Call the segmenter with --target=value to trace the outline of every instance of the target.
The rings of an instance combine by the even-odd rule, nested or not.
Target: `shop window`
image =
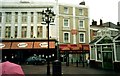
[[[101,60],[102,58],[101,57],[101,53],[102,47],[101,46],[97,46],[97,60]]]

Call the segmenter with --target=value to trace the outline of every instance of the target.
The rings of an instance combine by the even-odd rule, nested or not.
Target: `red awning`
[[[33,47],[33,42],[12,42],[11,50],[12,49],[32,49]]]
[[[80,51],[80,49],[79,45],[75,44],[70,44],[70,46],[71,50],[75,50]]]
[[[11,43],[12,42],[0,42],[0,49],[10,49]]]
[[[37,41],[35,42],[34,43],[34,48],[37,49],[44,49],[42,48],[47,49],[48,47],[48,42],[47,41],[43,42]],[[50,41],[49,43],[49,47],[50,49],[54,49],[55,47],[55,42],[54,41]]]
[[[59,47],[61,51],[64,50],[64,51],[67,50],[65,51],[70,50],[70,45],[68,44],[60,44]]]
[[[90,44],[84,44],[82,45],[83,49],[83,50],[88,51],[90,50],[89,45]]]

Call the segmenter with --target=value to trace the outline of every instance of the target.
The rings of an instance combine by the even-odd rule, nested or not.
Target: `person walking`
[[[89,67],[90,60],[89,56],[86,63],[87,67]]]

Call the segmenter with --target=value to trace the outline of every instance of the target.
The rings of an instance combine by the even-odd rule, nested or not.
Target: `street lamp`
[[[47,67],[47,75],[50,75],[50,65],[49,52],[49,26],[50,22],[54,22],[54,19],[55,15],[53,11],[50,10],[52,9],[47,8],[47,10],[43,10],[42,13],[42,20],[48,24],[47,28],[48,30],[48,54]]]

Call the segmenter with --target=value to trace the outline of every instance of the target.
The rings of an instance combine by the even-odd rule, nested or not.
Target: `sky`
[[[105,24],[105,22],[111,22],[117,24],[118,20],[118,3],[120,0],[58,0],[59,3],[74,4],[79,5],[80,2],[85,1],[86,4],[89,8],[89,13],[90,22],[91,24],[93,18],[95,20],[98,21],[98,25],[101,18]],[[41,2],[39,1],[46,2],[54,2],[57,0],[25,0],[27,1],[34,2],[38,1]],[[3,0],[1,1],[8,2],[16,2],[21,0]]]

